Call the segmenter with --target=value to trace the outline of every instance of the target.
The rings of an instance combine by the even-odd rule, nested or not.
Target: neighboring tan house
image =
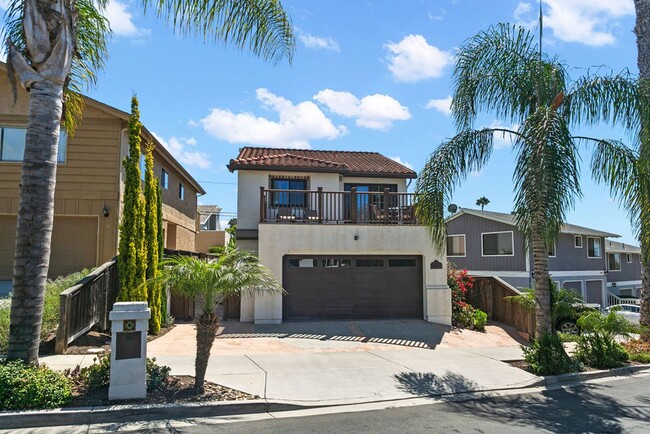
[[[197,212],[197,216],[198,230],[196,236],[196,252],[209,253],[210,247],[219,246],[225,246],[230,238],[228,233],[221,228],[220,223],[220,218],[221,208],[214,205],[198,205]]]
[[[130,114],[85,97],[85,106],[83,119],[73,137],[61,134],[55,196],[55,212],[49,275],[54,277],[101,264],[116,256],[124,176],[122,160],[128,153],[128,138],[127,121]],[[15,106],[6,71],[6,65],[0,62],[0,280],[12,280],[16,219],[19,202],[19,188],[28,104],[27,92],[20,88]],[[155,143],[154,158],[155,173],[162,185],[164,247],[195,251],[197,194],[205,194],[204,190],[156,139],[143,127],[143,144],[150,140]]]
[[[390,318],[418,318],[451,325],[451,296],[446,281],[446,259],[435,252],[426,228],[417,222],[414,212],[414,195],[407,193],[407,184],[417,176],[414,171],[378,153],[260,148],[244,147],[228,166],[231,172],[238,171],[238,227],[236,236],[238,247],[257,252],[261,262],[271,270],[286,290],[286,295],[261,295],[242,299],[239,320],[258,323],[278,323],[287,320]]]
[[[639,298],[642,284],[641,279],[641,249],[636,246],[609,240],[605,240],[605,248],[608,258],[608,266],[607,283],[608,291],[618,296],[631,297]]]
[[[462,208],[447,219],[447,259],[457,267],[469,270],[472,275],[481,276],[497,276],[514,286],[520,288],[534,286],[533,278],[532,251],[524,247],[524,237],[516,227],[513,214],[484,211]],[[559,286],[574,290],[582,295],[585,301],[589,303],[607,304],[607,256],[605,252],[605,238],[618,235],[566,223],[561,229],[557,242],[549,251],[549,271],[552,279]]]

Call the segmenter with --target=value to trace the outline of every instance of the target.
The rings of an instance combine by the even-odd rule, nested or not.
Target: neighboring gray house
[[[481,276],[497,276],[514,286],[521,288],[533,286],[533,274],[532,255],[530,249],[525,249],[523,236],[515,226],[514,215],[510,214],[476,210],[462,208],[447,220],[447,253],[448,261],[457,267],[469,270],[472,275]],[[549,252],[549,269],[551,277],[558,285],[579,292],[588,303],[607,304],[607,256],[605,250],[605,237],[619,237],[618,235],[574,225],[566,224],[562,228],[557,242]]]
[[[606,239],[605,249],[607,253],[608,261],[607,288],[609,292],[619,296],[625,296],[640,297],[641,279],[641,250],[639,247]]]

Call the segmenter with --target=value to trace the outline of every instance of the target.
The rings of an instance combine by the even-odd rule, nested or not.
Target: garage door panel
[[[284,259],[283,284],[288,293],[283,299],[283,318],[288,319],[363,319],[386,318],[422,318],[423,312],[421,259],[417,257],[398,256],[394,257],[372,256],[346,257],[288,256]],[[301,267],[301,263],[309,266]]]

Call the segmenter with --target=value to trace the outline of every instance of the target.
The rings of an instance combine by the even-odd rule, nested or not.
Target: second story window
[[[482,233],[482,256],[514,256],[513,241],[513,232],[508,231],[509,232]]]
[[[169,177],[168,172],[164,169],[162,169],[161,174],[160,182],[163,189],[168,189],[169,187]]]
[[[588,243],[587,256],[590,258],[600,258],[602,257],[601,250],[601,245],[600,238],[588,237],[587,238],[587,245]]]
[[[26,134],[26,127],[6,127],[0,126],[0,161],[15,162],[22,162],[24,157]],[[67,141],[67,135],[65,130],[61,129],[59,135],[59,140],[57,156],[57,163],[63,163],[66,161]]]
[[[456,257],[462,257],[466,256],[465,235],[448,235],[447,238],[447,256]]]
[[[583,240],[581,235],[575,235],[574,238],[574,244],[575,248],[582,248],[583,244]]]
[[[182,200],[186,199],[185,198],[185,188],[183,184],[181,183],[179,183],[179,198]]]
[[[609,268],[608,266],[609,271],[620,271],[621,269],[621,258],[620,253],[614,253],[608,255],[608,260]]]
[[[626,261],[627,263],[631,263],[633,262],[632,259],[632,255],[630,254],[626,254]]]
[[[307,200],[307,194],[303,192],[296,192],[294,193],[285,191],[283,192],[273,192],[272,197],[272,206],[277,207],[305,207]],[[271,189],[276,190],[307,190],[307,179],[293,179],[273,178],[271,181]]]
[[[201,225],[201,230],[204,231],[216,231],[220,228],[218,226],[217,214],[211,214]]]
[[[555,243],[554,243],[550,245],[548,251],[548,257],[556,257],[556,247]]]

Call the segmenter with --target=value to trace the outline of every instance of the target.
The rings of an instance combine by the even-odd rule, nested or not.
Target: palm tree
[[[473,171],[479,170],[487,163],[493,149],[494,134],[508,134],[513,138],[517,159],[513,177],[515,197],[514,215],[517,227],[522,232],[533,257],[537,336],[551,332],[548,248],[556,240],[567,213],[581,193],[579,182],[579,164],[577,142],[595,140],[588,137],[574,137],[569,130],[571,126],[607,121],[623,123],[632,122],[627,116],[636,109],[637,88],[626,72],[616,76],[584,76],[570,83],[565,65],[557,59],[546,56],[528,30],[506,24],[499,24],[467,40],[460,49],[453,76],[454,86],[452,110],[459,133],[449,141],[440,145],[430,157],[419,177],[416,188],[419,198],[418,215],[428,227],[435,244],[442,253],[445,239],[444,206],[450,202],[455,187]],[[473,124],[479,110],[490,111],[503,121],[512,124],[513,128],[492,128],[474,129]]]
[[[484,206],[488,205],[490,202],[490,201],[487,197],[483,196],[476,200],[476,205],[481,207],[481,211],[485,210],[484,209]]]
[[[110,31],[108,23],[102,14],[107,0],[10,0],[3,33],[7,46],[8,76],[16,88],[16,79],[29,93],[29,107],[17,224],[12,306],[8,358],[37,362],[44,289],[49,263],[52,226],[58,140],[62,117],[65,111],[65,129],[72,134],[81,112],[81,98],[79,92],[84,85],[93,83],[106,58],[106,46]],[[231,44],[241,49],[247,48],[264,59],[276,62],[285,57],[291,60],[295,46],[293,30],[288,16],[278,0],[224,0],[209,2],[194,0],[142,0],[143,8],[152,10],[182,34],[196,34],[204,38]]]
[[[226,251],[216,260],[209,262],[195,258],[179,256],[164,260],[160,279],[171,287],[173,291],[181,295],[202,302],[203,310],[198,320],[196,340],[197,348],[195,364],[195,392],[199,394],[203,393],[205,376],[211,348],[215,339],[219,321],[215,309],[218,302],[233,297],[240,297],[258,292],[267,293],[279,293],[283,291],[281,286],[270,272],[258,262],[258,258],[249,253],[235,249]]]

